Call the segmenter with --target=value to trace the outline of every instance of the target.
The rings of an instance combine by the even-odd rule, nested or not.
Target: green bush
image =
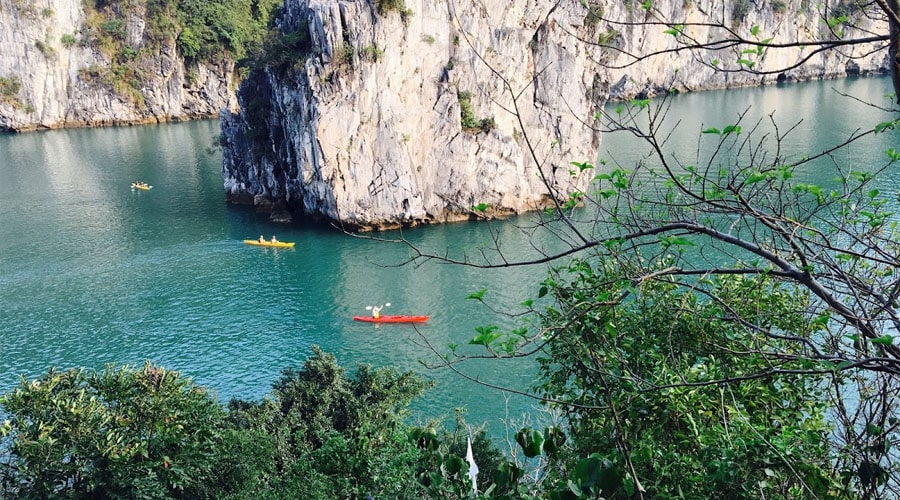
[[[177,4],[177,19],[182,29],[178,39],[178,46],[188,58],[210,59],[220,55],[223,48],[236,60],[244,58],[262,43],[270,22],[282,2],[278,0],[259,0],[253,3],[241,0],[180,0]]]
[[[333,356],[313,346],[313,354],[299,371],[287,370],[273,385],[272,395],[261,402],[231,401],[229,419],[238,427],[260,432],[272,436],[274,455],[270,482],[264,486],[287,497],[315,498],[321,492],[321,497],[340,498],[363,498],[370,493],[382,498],[412,498],[417,487],[408,465],[416,462],[418,455],[414,444],[406,436],[403,419],[408,413],[408,404],[430,385],[411,372],[401,373],[389,368],[374,369],[363,364],[349,377]]]
[[[298,69],[312,52],[312,43],[306,21],[302,21],[298,30],[282,34],[275,32],[270,32],[266,37],[260,49],[248,55],[248,59],[239,63],[242,68],[263,67],[269,68],[283,74]]]
[[[18,388],[0,398],[0,404],[10,419],[2,425],[0,452],[0,498],[117,498],[140,499],[187,498],[366,498],[463,498],[472,490],[465,455],[469,437],[481,472],[478,479],[479,490],[505,495],[521,490],[522,470],[507,462],[481,429],[471,430],[458,411],[455,430],[449,431],[434,424],[421,428],[405,425],[410,401],[432,385],[413,373],[360,365],[351,375],[338,365],[334,356],[313,347],[313,354],[299,371],[288,370],[274,383],[271,394],[260,401],[231,400],[227,411],[204,390],[179,374],[146,364],[140,368],[108,366],[102,373],[83,370],[51,371],[35,381],[22,380]]]
[[[750,0],[735,0],[732,5],[732,9],[731,20],[739,24],[749,12],[751,7]]]
[[[21,89],[21,82],[17,76],[14,76],[9,78],[4,77],[0,77],[0,96],[9,97],[16,96]]]
[[[545,282],[559,303],[544,316],[545,331],[555,339],[543,350],[539,392],[549,399],[566,403],[568,427],[575,455],[582,458],[581,465],[568,464],[569,475],[588,467],[596,470],[598,481],[584,483],[583,492],[610,498],[631,498],[638,483],[654,498],[832,498],[841,488],[832,467],[828,437],[833,429],[826,418],[828,377],[814,371],[799,376],[806,364],[800,351],[773,361],[764,352],[788,352],[792,344],[785,337],[810,335],[802,310],[806,296],[783,288],[767,277],[727,276],[709,279],[716,291],[701,298],[676,286],[675,280],[649,280],[634,286],[622,262],[593,262],[577,260]],[[766,336],[767,331],[783,332],[783,336]]]
[[[30,383],[23,379],[18,388],[3,396],[0,403],[11,418],[3,424],[2,434],[9,442],[10,459],[5,460],[1,491],[23,498],[69,497],[81,498],[206,498],[231,487],[234,479],[222,473],[233,468],[222,466],[228,450],[238,442],[226,426],[224,409],[207,392],[176,372],[154,367],[148,363],[138,369],[110,366],[102,373],[79,370],[53,371]]]
[[[492,130],[496,125],[494,119],[491,117],[480,119],[476,118],[472,107],[471,100],[472,96],[471,92],[465,91],[458,92],[458,100],[460,107],[460,113],[461,125],[464,130],[471,131],[481,131],[486,132]]]
[[[68,33],[61,35],[60,41],[66,48],[70,48],[75,45],[76,39],[74,35]]]

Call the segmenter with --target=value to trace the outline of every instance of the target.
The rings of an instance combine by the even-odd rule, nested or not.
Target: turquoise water
[[[495,434],[502,431],[501,419],[534,412],[532,400],[484,388],[449,371],[427,369],[422,362],[435,361],[424,341],[444,350],[448,343],[462,344],[464,352],[479,352],[465,345],[479,325],[496,324],[509,328],[513,323],[466,296],[487,287],[486,299],[501,310],[518,311],[520,302],[535,295],[545,269],[524,267],[490,271],[429,262],[419,266],[394,266],[410,255],[403,245],[350,237],[327,227],[273,225],[247,208],[225,204],[219,152],[208,152],[219,129],[215,120],[154,126],[71,130],[0,136],[0,392],[13,388],[20,376],[37,377],[52,366],[102,368],[107,362],[138,364],[146,360],[183,372],[214,391],[221,400],[262,398],[283,369],[301,366],[315,344],[334,354],[348,370],[361,363],[415,370],[439,384],[414,406],[417,418],[451,415],[455,407],[466,407],[471,422],[486,422]],[[673,100],[673,115],[683,120],[678,129],[690,133],[677,148],[696,149],[696,127],[725,125],[750,104],[761,114],[777,109],[788,119],[804,117],[806,126],[791,137],[795,144],[809,148],[844,135],[855,122],[880,120],[878,113],[857,118],[830,89],[834,86],[872,98],[887,93],[889,79],[875,78],[687,95]],[[470,251],[490,239],[495,228],[514,254],[528,248],[527,240],[510,224],[460,223],[403,231],[403,237],[436,253]],[[535,368],[530,362],[481,362],[464,363],[461,368],[473,378],[522,390],[531,384]],[[365,306],[391,302],[384,314],[430,314],[432,319],[424,325],[375,325],[351,321],[353,315],[366,314]],[[851,150],[854,160],[875,161],[896,134]],[[240,241],[261,235],[297,242],[294,250],[251,247]],[[604,155],[631,155],[636,149],[615,135],[604,139]],[[129,185],[138,179],[153,185],[152,191],[132,191]],[[898,189],[896,175],[879,180],[889,189]]]
[[[224,201],[219,153],[207,153],[219,126],[214,121],[155,126],[58,131],[0,137],[0,273],[0,389],[9,390],[21,376],[37,377],[51,366],[100,368],[107,363],[142,363],[144,359],[183,372],[216,392],[220,399],[262,397],[283,369],[300,366],[315,344],[337,355],[339,362],[351,370],[358,362],[416,370],[440,384],[415,406],[419,417],[444,415],[457,406],[467,406],[474,421],[495,425],[507,414],[502,393],[485,396],[485,390],[445,370],[427,370],[419,363],[430,354],[421,344],[426,339],[442,350],[450,342],[465,344],[478,325],[497,322],[497,317],[465,296],[484,287],[505,308],[519,303],[531,292],[521,285],[541,280],[536,270],[489,272],[433,263],[420,266],[388,267],[408,257],[405,246],[350,237],[328,228],[275,226],[245,207],[228,206]],[[475,246],[487,237],[486,225],[457,224],[403,232],[411,241],[456,249]],[[468,363],[465,368],[475,376],[520,388],[529,384],[533,373],[529,364],[503,365]],[[432,315],[425,325],[375,325],[351,321],[352,315],[366,315],[365,306],[391,302],[383,313]],[[294,250],[251,247],[240,240],[262,234],[297,243]],[[520,397],[511,404],[515,415],[528,410],[532,403]],[[140,179],[154,186],[151,191],[132,191],[129,183]]]

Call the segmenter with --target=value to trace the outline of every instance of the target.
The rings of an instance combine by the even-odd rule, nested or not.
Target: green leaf
[[[631,104],[641,109],[642,109],[646,108],[649,104],[650,103],[650,99],[635,99],[631,101]]]
[[[826,311],[815,318],[811,322],[811,324],[819,328],[823,328],[827,325],[831,318],[830,313]]]
[[[479,301],[483,301],[483,298],[488,289],[482,289],[476,292],[472,293],[467,296],[467,299],[474,299]]]
[[[889,345],[893,344],[894,337],[886,334],[880,337],[871,340],[872,343],[877,344],[885,345]]]
[[[488,347],[502,335],[498,331],[499,327],[495,325],[491,325],[489,326],[479,326],[474,329],[480,334],[470,340],[468,344],[475,345],[482,345]]]
[[[580,203],[584,196],[584,193],[577,191],[570,194],[568,199],[564,205],[564,208],[569,209],[576,207]]]
[[[660,242],[663,248],[668,248],[672,246],[695,246],[695,243],[691,240],[687,238],[683,237],[669,236],[660,236]]]
[[[840,24],[846,23],[850,19],[846,16],[840,16],[838,17],[830,18],[826,20],[827,25],[831,28],[833,28]]]
[[[618,191],[614,189],[603,189],[595,191],[596,195],[604,199],[607,199],[612,197],[619,193],[618,192]]]
[[[544,430],[544,434],[543,451],[550,457],[555,456],[565,442],[566,440],[566,435],[560,428],[553,426],[555,427],[549,427]]]
[[[485,203],[481,203],[470,208],[474,211],[483,212],[487,209],[489,205]]]
[[[684,31],[685,25],[683,24],[678,24],[669,29],[664,31],[663,33],[668,35],[677,36],[683,33]]]
[[[886,130],[892,130],[897,127],[898,121],[891,121],[887,122],[883,122],[876,125],[874,129],[875,133],[882,133]]]
[[[745,181],[745,184],[752,184],[763,181],[768,179],[768,175],[757,172],[749,175]]]
[[[870,423],[866,425],[866,433],[871,436],[878,436],[882,434],[883,433],[883,429],[881,427]]]
[[[526,457],[532,458],[540,455],[543,447],[544,437],[541,432],[528,428],[523,428],[518,431],[516,435],[516,440]]]
[[[759,30],[760,30],[760,26],[758,25],[753,25],[750,30],[751,34],[755,37],[758,36]]]
[[[441,467],[444,471],[450,475],[457,475],[463,470],[466,465],[463,459],[459,457],[455,456],[447,456],[443,462]]]
[[[571,162],[572,165],[575,166],[582,172],[585,170],[592,169],[594,168],[592,164],[584,162]]]
[[[729,125],[727,126],[726,126],[722,133],[722,134],[727,136],[728,135],[732,133],[739,134],[741,133],[741,127],[737,125]]]
[[[721,135],[721,131],[719,129],[715,128],[709,128],[704,130],[703,129],[702,133],[707,134],[716,134]]]
[[[627,498],[632,498],[635,493],[635,484],[633,480],[630,480],[630,473],[629,475],[629,480],[625,480],[622,485],[624,490],[625,490],[625,494]]]

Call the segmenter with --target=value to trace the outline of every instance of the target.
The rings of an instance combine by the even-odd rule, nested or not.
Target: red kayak
[[[417,323],[426,322],[430,316],[392,315],[382,315],[376,318],[372,316],[355,316],[352,318],[356,321],[378,323]]]

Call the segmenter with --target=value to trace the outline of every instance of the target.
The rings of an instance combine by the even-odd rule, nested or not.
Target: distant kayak
[[[131,186],[132,189],[138,189],[148,191],[152,189],[152,186],[146,184],[140,183],[132,183]]]
[[[356,321],[378,323],[417,323],[426,322],[430,316],[396,315],[383,315],[378,317],[368,316],[355,316],[352,318]]]
[[[281,248],[292,248],[295,246],[295,242],[287,242],[275,241],[277,242],[265,241],[261,242],[257,240],[243,240],[244,243],[249,245],[270,247]]]

